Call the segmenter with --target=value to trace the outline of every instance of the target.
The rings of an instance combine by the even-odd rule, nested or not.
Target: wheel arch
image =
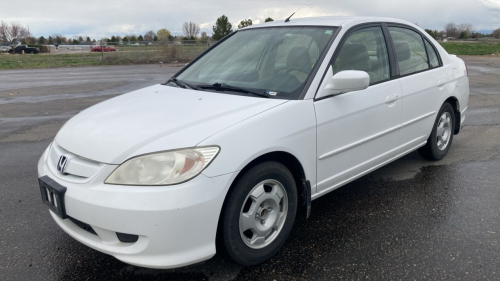
[[[444,103],[449,103],[452,107],[454,111],[455,118],[454,127],[454,133],[455,135],[459,133],[461,125],[460,123],[461,121],[461,117],[460,104],[459,100],[455,97],[453,96],[451,96],[447,98]]]
[[[297,214],[301,213],[308,217],[310,212],[311,198],[311,186],[309,182],[306,178],[305,171],[300,161],[292,153],[281,151],[273,151],[260,155],[245,165],[245,167],[239,171],[237,175],[232,182],[228,190],[224,199],[220,214],[219,215],[218,226],[216,236],[216,241],[218,241],[220,236],[220,223],[224,207],[227,203],[228,195],[240,178],[249,170],[257,164],[269,161],[274,161],[282,164],[289,169],[293,176],[296,184],[298,199],[298,210]]]

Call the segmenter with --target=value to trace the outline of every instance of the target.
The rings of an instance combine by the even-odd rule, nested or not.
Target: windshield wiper
[[[172,78],[166,83],[171,82],[172,82],[183,88],[186,88],[186,86],[192,89],[196,90],[200,90],[201,88],[195,85],[188,83],[182,81],[175,78]]]
[[[231,91],[245,93],[254,95],[265,98],[269,98],[269,96],[268,96],[263,93],[233,86],[222,83],[217,82],[211,85],[200,85],[199,88],[204,89],[211,89],[221,91]]]

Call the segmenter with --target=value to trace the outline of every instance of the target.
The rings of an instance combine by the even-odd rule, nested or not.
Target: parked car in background
[[[111,52],[116,51],[116,48],[112,46],[101,46],[99,45],[95,46],[95,45],[91,47],[91,52]]]
[[[22,54],[24,50],[25,55],[26,54],[37,54],[40,52],[39,48],[35,47],[29,47],[26,45],[19,45],[14,48],[14,52],[18,54]],[[13,53],[13,50],[11,49],[9,49],[8,53]]]
[[[297,215],[309,216],[312,201],[415,150],[428,160],[440,160],[447,154],[464,121],[469,97],[469,80],[465,61],[448,53],[421,28],[409,22],[387,18],[359,17],[322,17],[270,22],[241,29],[226,37],[187,65],[166,82],[112,98],[82,111],[65,123],[38,161],[38,173],[41,196],[55,222],[67,233],[85,245],[134,265],[155,268],[175,268],[207,260],[222,248],[238,263],[249,266],[263,262],[275,254],[286,241]]]
[[[11,47],[5,46],[0,46],[0,53],[5,53],[9,52],[10,48]]]

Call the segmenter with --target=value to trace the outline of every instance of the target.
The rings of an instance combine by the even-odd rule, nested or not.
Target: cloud
[[[61,34],[67,37],[78,35],[94,38],[108,37],[112,35],[143,34],[150,30],[156,31],[165,27],[175,35],[182,35],[182,24],[186,21],[193,21],[200,24],[201,30],[210,34],[217,18],[223,14],[227,16],[235,28],[240,20],[251,18],[255,25],[264,22],[265,18],[270,17],[276,20],[283,20],[303,4],[306,0],[250,0],[246,1],[196,0],[185,1],[177,0],[160,1],[156,0],[108,0],[104,1],[98,0],[75,1],[59,0],[44,1],[34,0],[24,0],[21,7],[16,1],[1,0],[0,19],[7,22],[16,21],[29,26],[31,31],[35,36]],[[500,0],[423,0],[415,1],[387,0],[350,0],[346,1],[312,0],[295,14],[293,18],[320,16],[380,16],[400,18],[419,24],[421,27],[440,30],[450,21],[457,23],[470,23],[477,29],[495,29],[500,27]]]

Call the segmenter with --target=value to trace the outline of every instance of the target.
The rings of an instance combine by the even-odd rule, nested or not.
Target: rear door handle
[[[397,95],[399,94],[393,94],[388,96],[387,95],[385,103],[388,104],[393,102],[397,100],[399,96]]]

